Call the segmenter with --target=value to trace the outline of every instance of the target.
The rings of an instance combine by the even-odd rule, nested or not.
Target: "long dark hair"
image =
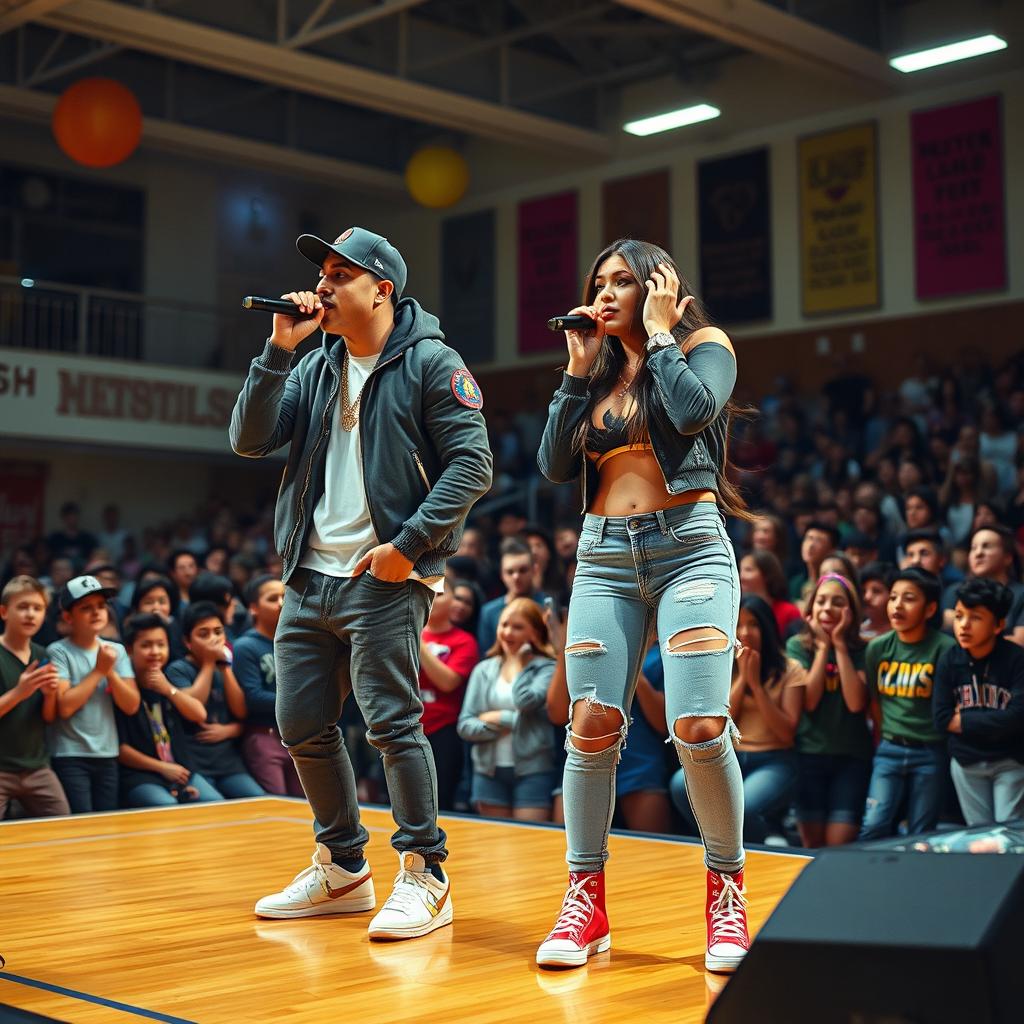
[[[787,664],[776,618],[769,604],[759,596],[750,594],[741,598],[739,609],[749,612],[757,621],[761,635],[761,683],[767,683],[780,678],[786,670]]]
[[[788,601],[787,583],[783,567],[778,557],[771,551],[764,549],[752,549],[743,557],[751,557],[765,581],[766,590],[773,601]]]
[[[582,304],[590,305],[596,293],[596,278],[601,265],[613,255],[619,255],[627,265],[643,292],[647,281],[661,262],[673,268],[680,282],[679,300],[686,296],[691,297],[679,322],[671,332],[680,348],[685,348],[686,340],[698,329],[713,325],[710,316],[669,253],[653,243],[622,237],[608,245],[596,257],[587,275],[582,295]],[[592,408],[609,394],[627,365],[626,355],[621,340],[616,336],[606,334],[591,370],[591,405],[574,438],[575,449],[583,451]],[[749,521],[754,519],[737,487],[730,480],[727,448],[729,428],[733,414],[749,414],[752,410],[740,407],[731,398],[720,416],[708,429],[716,432],[721,464],[715,469],[717,487],[722,505],[727,513]],[[632,384],[633,409],[626,421],[629,443],[643,443],[651,419],[665,417],[662,402],[647,366],[646,352]],[[646,295],[642,294],[634,312],[633,331],[642,331],[643,306]]]

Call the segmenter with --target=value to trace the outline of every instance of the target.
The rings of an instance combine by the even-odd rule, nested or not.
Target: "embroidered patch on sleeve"
[[[471,374],[467,369],[461,368],[455,371],[451,379],[451,389],[456,399],[463,405],[474,410],[482,410],[483,402],[483,395],[479,386]]]

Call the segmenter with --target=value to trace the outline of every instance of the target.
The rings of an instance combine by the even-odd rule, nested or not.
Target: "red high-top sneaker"
[[[558,918],[552,930],[537,950],[536,961],[540,966],[583,966],[591,954],[603,952],[610,948],[611,938],[605,904],[605,885],[604,872],[570,872],[570,883]]]
[[[742,870],[734,875],[725,874],[708,869],[706,910],[707,932],[707,951],[705,957],[706,970],[717,972],[731,972],[735,970],[746,953],[750,944],[746,915],[746,903]]]

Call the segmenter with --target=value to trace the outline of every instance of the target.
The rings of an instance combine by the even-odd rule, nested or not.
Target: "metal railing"
[[[241,311],[230,311],[214,306],[151,298],[134,293],[73,286],[59,283],[0,276],[0,346],[82,355],[88,355],[169,365],[217,368],[232,370],[244,367],[253,354],[252,323],[241,318]]]

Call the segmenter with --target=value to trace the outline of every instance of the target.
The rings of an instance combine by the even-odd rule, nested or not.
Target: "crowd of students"
[[[813,847],[933,830],[941,821],[1000,822],[1024,816],[1024,647],[1020,646],[1019,592],[1001,578],[1017,553],[1007,546],[1002,560],[989,557],[991,547],[1011,543],[1005,530],[982,526],[971,540],[968,577],[942,588],[939,540],[916,530],[902,538],[903,568],[860,571],[848,553],[829,549],[834,531],[812,521],[800,545],[807,561],[818,560],[813,585],[784,616],[754,573],[743,574],[736,665],[730,701],[744,783],[747,842],[783,841],[792,810],[802,846]],[[126,609],[117,590],[94,575],[73,576],[55,593],[35,577],[20,574],[7,581],[0,597],[0,814],[16,802],[27,815],[78,813],[275,794],[299,796],[302,789],[274,721],[274,637],[285,588],[272,574],[258,573],[246,584],[241,612],[230,580],[205,571],[191,581],[186,600],[169,577],[150,570],[136,583]],[[421,638],[420,687],[424,729],[436,759],[440,808],[534,821],[561,821],[560,781],[569,699],[565,683],[563,614],[557,598],[543,590],[544,561],[514,536],[502,544],[499,569],[505,592],[484,602],[488,565],[465,552],[451,561],[468,577],[449,572]],[[667,756],[661,653],[653,637],[637,686],[629,735],[615,778],[621,826],[652,832],[696,831],[681,773]],[[359,723],[346,719],[346,735],[365,770],[362,795],[386,799],[361,748]],[[870,588],[881,588],[882,622],[866,612]],[[50,622],[60,635],[44,647],[36,641]]]
[[[829,386],[812,417],[782,381],[737,436],[733,450],[742,485],[759,514],[752,522],[729,521],[743,588],[731,709],[744,781],[747,839],[820,846],[932,829],[943,822],[978,824],[1024,816],[1024,594],[1019,562],[1024,540],[1024,471],[1019,436],[1006,425],[1024,422],[1024,376],[1019,359],[993,371],[969,359],[959,377],[917,374],[890,396],[877,396],[867,382],[848,376]],[[57,814],[273,794],[302,795],[275,723],[274,636],[284,592],[266,510],[244,519],[220,504],[164,529],[127,530],[109,505],[95,534],[83,530],[76,505],[62,508],[60,530],[12,553],[0,582],[0,814]],[[560,779],[569,709],[564,670],[564,612],[578,557],[576,520],[571,514],[549,530],[511,509],[496,518],[472,520],[435,600],[420,644],[423,725],[437,761],[440,808],[539,821],[561,821]],[[695,831],[682,776],[667,744],[660,650],[653,638],[637,685],[628,737],[616,775],[617,825],[645,831]],[[351,701],[342,721],[364,801],[388,800],[380,768]],[[528,468],[515,452],[529,449],[530,417],[495,419],[491,446],[503,461],[498,488]]]

